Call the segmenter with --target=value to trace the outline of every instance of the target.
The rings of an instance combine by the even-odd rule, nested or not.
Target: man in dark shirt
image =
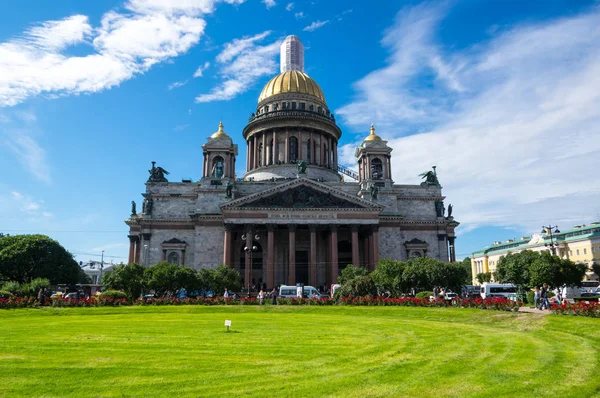
[[[544,283],[540,291],[540,303],[539,310],[545,309],[549,309],[550,305],[549,306],[548,295],[548,284]]]

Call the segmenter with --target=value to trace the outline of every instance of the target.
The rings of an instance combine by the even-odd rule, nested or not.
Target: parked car
[[[449,292],[445,294],[444,299],[447,300],[457,300],[459,297],[457,293]]]
[[[83,299],[84,297],[84,295],[77,292],[72,292],[67,294],[63,297],[66,299]]]

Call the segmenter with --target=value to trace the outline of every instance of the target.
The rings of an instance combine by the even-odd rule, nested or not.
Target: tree
[[[590,267],[593,272],[598,276],[600,276],[600,264],[593,262],[591,266]]]
[[[367,269],[362,267],[358,267],[351,264],[348,264],[342,271],[338,278],[339,284],[343,285],[349,281],[359,276],[365,276],[369,273]]]
[[[377,289],[373,281],[370,276],[366,275],[360,275],[344,283],[339,290],[339,295],[344,297],[351,296],[355,297],[370,296],[375,297],[377,294]],[[336,295],[338,294],[336,291]]]
[[[226,287],[230,291],[241,291],[242,288],[241,277],[238,271],[225,265],[220,265],[213,273],[213,289],[215,295],[222,295]]]
[[[492,278],[492,273],[490,272],[483,272],[485,273],[480,273],[476,275],[476,278],[480,284],[486,283],[487,282],[491,282]]]
[[[198,283],[198,290],[200,294],[206,297],[210,291],[214,291],[214,270],[209,269],[205,268],[201,268],[197,273]]]
[[[141,296],[147,285],[145,272],[146,268],[139,264],[131,264],[127,265],[123,264],[119,264],[104,274],[101,282],[105,290],[120,290],[126,293],[129,300],[133,300]]]
[[[167,262],[160,262],[155,265],[146,269],[145,273],[148,285],[148,288],[152,289],[158,297],[171,296],[176,295],[181,286],[178,276],[179,265],[171,264]]]
[[[472,266],[470,257],[467,257],[457,264],[459,264],[465,269],[466,275],[465,279],[463,282],[464,285],[471,285],[472,283],[473,278],[472,271]]]
[[[85,279],[82,270],[69,252],[55,240],[43,235],[17,235],[0,237],[0,280],[13,281],[25,283],[35,278],[47,278],[53,284],[73,284]]]
[[[403,262],[385,259],[381,259],[375,270],[370,275],[379,293],[388,292],[393,297],[398,297],[410,288],[405,282],[403,278],[403,272],[406,266]]]
[[[197,272],[193,269],[185,266],[181,266],[177,271],[176,275],[180,288],[185,289],[188,297],[195,297],[198,295],[201,288],[200,283]]]
[[[462,285],[464,284],[467,274],[461,263],[449,263],[429,258],[424,257],[422,258],[416,258],[408,260],[403,275],[405,286],[412,287],[423,290],[430,290],[434,286],[443,286],[455,291],[460,291]]]
[[[528,288],[532,288],[531,281],[530,268],[533,263],[540,258],[540,253],[528,250],[527,250],[514,254],[510,253],[500,258],[497,265],[496,274],[495,274],[498,281],[502,283],[511,283],[517,286]]]
[[[579,286],[585,274],[587,268],[585,264],[577,264],[568,259],[564,259],[546,252],[542,252],[539,257],[531,265],[530,269],[531,281],[530,279],[531,286],[539,286],[546,282],[550,287],[572,286]]]

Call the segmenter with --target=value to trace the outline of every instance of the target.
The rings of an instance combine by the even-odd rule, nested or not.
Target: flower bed
[[[572,315],[590,317],[600,318],[600,303],[596,302],[588,302],[580,301],[573,304],[569,303],[565,303],[561,305],[555,304],[551,306],[551,311],[555,314],[568,315]]]
[[[488,309],[506,311],[517,311],[522,304],[504,298],[484,299],[479,298],[472,300],[431,300],[427,298],[401,298],[367,297],[343,297],[338,301],[328,298],[317,299],[313,298],[293,298],[277,297],[277,305],[302,305],[325,306],[337,305],[352,306],[394,306],[417,307],[444,307]],[[152,305],[156,306],[177,305],[260,305],[259,300],[255,297],[236,299],[220,297],[211,298],[199,297],[197,298],[162,298],[140,299],[135,300],[133,305],[145,306]],[[124,298],[98,297],[92,297],[85,299],[46,299],[45,305],[56,307],[88,307],[129,305]],[[0,308],[34,308],[40,305],[34,297],[20,298],[0,299]],[[272,305],[272,299],[267,298],[262,302],[266,305]],[[597,307],[596,312],[600,311]]]

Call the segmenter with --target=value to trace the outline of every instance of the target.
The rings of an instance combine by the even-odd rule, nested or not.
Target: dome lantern
[[[214,133],[211,137],[211,139],[224,138],[230,138],[224,131],[224,127],[222,122],[221,120],[218,127],[218,131]]]

